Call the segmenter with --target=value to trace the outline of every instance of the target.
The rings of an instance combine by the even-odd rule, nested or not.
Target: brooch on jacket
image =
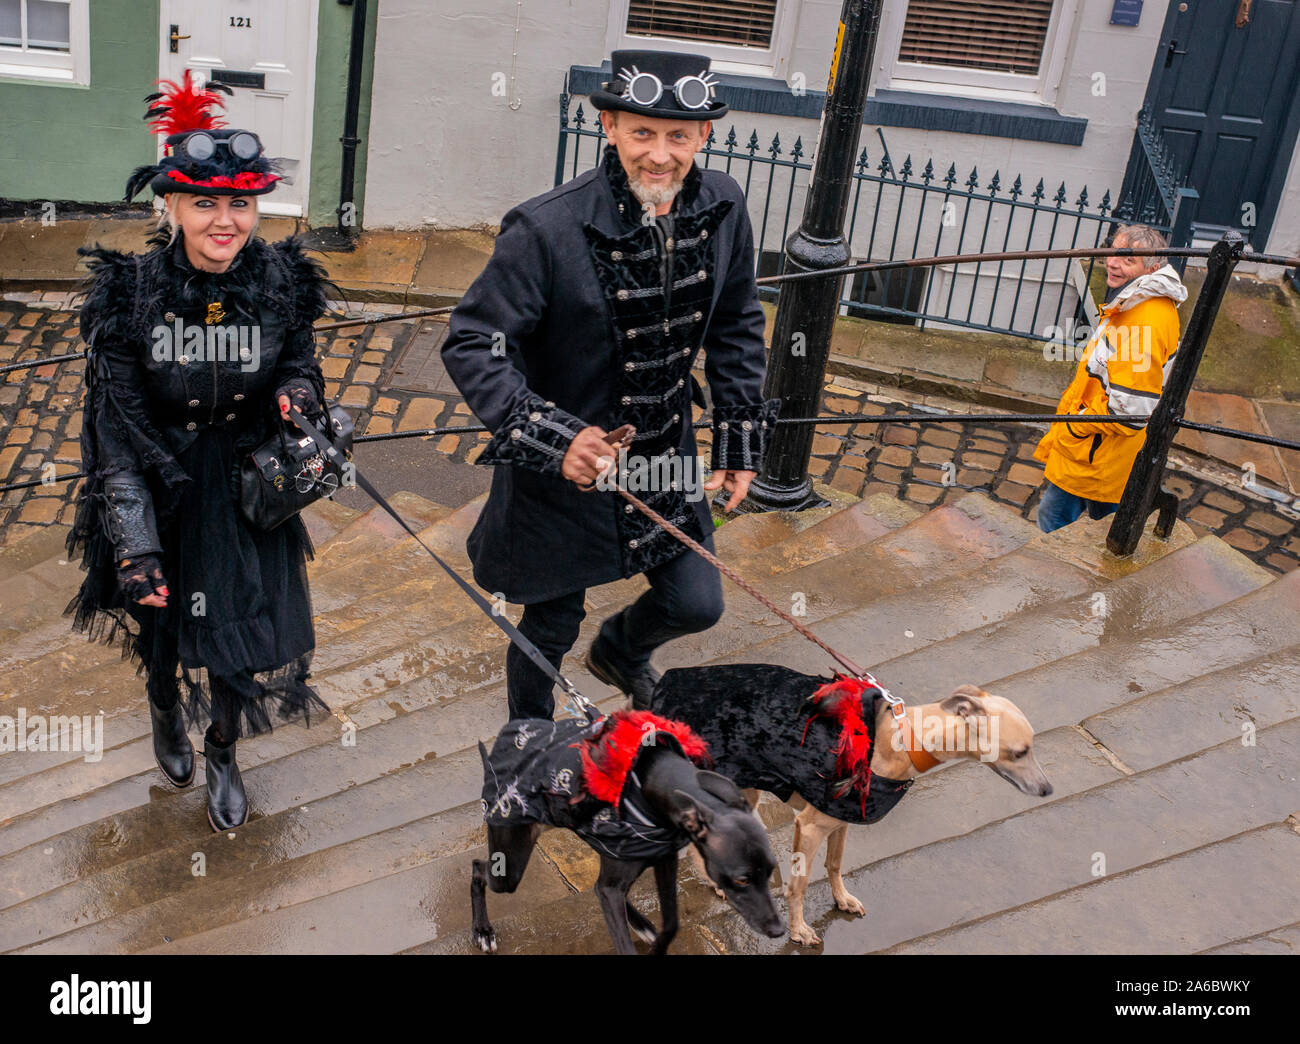
[[[224,319],[226,314],[220,301],[208,303],[206,317],[205,321],[207,325],[219,324]]]

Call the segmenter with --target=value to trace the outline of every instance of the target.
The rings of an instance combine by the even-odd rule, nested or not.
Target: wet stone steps
[[[973,629],[920,650],[874,664],[872,671],[883,683],[906,698],[930,699],[950,693],[958,684],[971,683],[1016,701],[1036,729],[1044,729],[1080,719],[1068,674],[1058,679],[1049,699],[1053,715],[1050,719],[1033,704],[1026,705],[1018,695],[994,684],[1010,675],[1040,669],[1047,671],[1064,658],[1086,653],[1097,664],[1107,664],[1121,645],[1134,642],[1148,630],[1159,627],[1180,629],[1188,618],[1259,590],[1268,580],[1267,574],[1212,536],[1161,558],[1137,573],[994,624]]]
[[[324,640],[322,620],[334,614],[328,611],[316,620],[320,644],[314,664],[314,676],[330,706],[344,713],[359,700],[369,700],[405,680],[368,673],[364,659],[390,647],[400,651],[392,658],[409,672],[431,662],[411,644],[428,633],[437,663],[445,667],[473,655],[486,665],[499,664],[504,639],[493,630],[481,628],[474,605],[430,562],[415,542],[407,538],[382,553],[386,573],[391,573],[391,559],[400,554],[433,570],[433,582],[419,581],[425,593],[436,589],[437,596],[413,605],[408,601],[396,615],[352,629],[333,641]],[[116,747],[149,734],[148,720],[135,695],[141,686],[130,666],[115,663],[117,654],[109,649],[109,670],[85,667],[81,660],[62,666],[62,654],[46,659],[43,670],[31,673],[45,676],[45,707],[61,709],[75,703],[109,711],[105,724],[105,746]],[[425,530],[422,537],[468,574],[468,562],[460,549],[482,503],[482,497]],[[636,579],[594,590],[588,604],[592,611],[603,601],[623,604],[644,590],[644,580]],[[33,754],[21,762],[0,763],[0,785],[32,765],[44,768],[66,762],[73,769],[76,756]],[[746,569],[748,556],[730,554],[730,544],[755,516],[743,516],[724,527],[718,534],[718,550]],[[883,503],[886,529],[916,516],[911,508],[898,511]],[[142,770],[152,762],[148,747],[137,744],[137,763]],[[356,660],[364,661],[336,682],[329,673]],[[484,675],[456,673],[457,686],[482,682]],[[796,536],[800,527],[784,524],[785,531]],[[23,810],[37,807],[28,799],[18,804]],[[51,676],[62,676],[67,680],[50,686]],[[78,776],[68,772],[68,782],[75,787]],[[116,694],[118,708],[108,701]],[[369,714],[365,723],[379,719]]]
[[[1047,801],[941,841],[890,846],[892,852],[873,851],[865,863],[846,850],[846,864],[860,867],[844,874],[846,887],[868,907],[865,918],[837,913],[827,885],[809,887],[804,914],[823,938],[827,954],[872,952],[1095,882],[1098,871],[1113,875],[1203,847],[1286,818],[1297,799],[1296,766],[1300,766],[1300,718],[1260,732],[1257,749],[1233,740],[1166,765]],[[744,927],[723,915],[708,925],[733,950],[773,951],[781,948],[747,939]],[[895,819],[923,815],[906,801],[880,825],[851,829],[849,837],[869,837]],[[980,888],[954,887],[953,867],[964,881],[978,880]],[[1227,879],[1204,882],[1211,889],[1234,887]],[[949,807],[961,807],[960,798],[949,794]],[[1058,774],[1043,765],[1055,785]]]
[[[1136,869],[1110,876],[1061,894],[994,915],[964,926],[910,941],[883,951],[889,953],[1034,953],[1151,954],[1201,952],[1273,927],[1280,915],[1300,909],[1300,875],[1294,871],[1300,859],[1300,837],[1293,822],[1272,824]],[[1250,887],[1242,887],[1243,874],[1248,874]]]
[[[972,494],[923,516],[889,498],[875,498],[815,520],[745,515],[717,531],[718,551],[782,605],[802,593],[811,623],[913,703],[941,697],[966,680],[1016,700],[1038,729],[1035,751],[1057,790],[1049,800],[1028,798],[976,761],[944,767],[919,780],[898,812],[875,827],[850,830],[844,872],[870,910],[865,920],[834,912],[819,859],[804,909],[830,950],[939,945],[946,935],[1027,911],[1067,927],[1071,917],[1046,884],[1082,891],[1264,832],[1284,820],[1288,780],[1260,760],[1278,751],[1295,763],[1295,631],[1282,628],[1300,588],[1268,577],[1213,538],[1192,542],[1185,526],[1129,563],[1096,555],[1091,522],[1045,537],[1014,512]],[[104,705],[112,748],[98,764],[26,754],[21,765],[0,756],[0,950],[211,952],[469,952],[469,859],[483,854],[477,739],[490,739],[505,718],[502,641],[395,522],[331,505],[309,524],[323,534],[311,572],[322,644],[314,675],[336,715],[310,730],[285,727],[241,744],[240,755],[255,818],[231,836],[211,834],[203,814],[202,760],[194,787],[180,794],[160,784],[140,703],[142,682],[119,664],[56,672],[29,700],[67,709]],[[519,896],[488,896],[505,952],[610,952],[591,884],[592,856],[574,837],[559,831],[544,834]],[[718,660],[782,662],[813,672],[829,669],[822,655],[724,580],[729,614],[714,631],[672,644],[655,661],[660,668]],[[785,949],[785,942],[758,940],[683,861],[681,953]],[[962,889],[990,897],[954,916],[938,897],[929,916],[901,930],[907,888],[894,885],[887,908],[864,892],[905,864],[927,895],[939,896],[958,868]],[[635,579],[591,591],[583,634],[563,670],[608,710],[625,703],[581,670],[580,657],[603,617],[645,588]],[[1065,878],[1066,849],[1111,820],[1125,849],[1106,880]],[[412,501],[427,539],[465,569],[463,544],[480,504],[452,511]],[[1254,831],[1234,839],[1219,805],[1196,806],[1214,771],[1255,794]],[[1295,922],[1276,913],[1249,919],[1234,933],[1208,928],[1195,938],[1200,949],[1254,942]],[[760,808],[783,866],[788,868],[792,810],[768,797]],[[652,881],[646,876],[636,894],[645,913],[655,916]],[[1258,747],[1241,755],[1241,723],[1252,718]],[[1183,888],[1188,871],[1173,867],[1159,879]],[[1041,932],[1028,952],[1052,952],[1051,940]],[[1176,713],[1189,719],[1145,744]],[[1187,850],[1173,856],[1154,847],[1175,839]],[[206,877],[192,875],[196,853],[206,864]]]

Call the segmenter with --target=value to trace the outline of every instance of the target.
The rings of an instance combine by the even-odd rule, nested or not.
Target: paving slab
[[[1300,837],[1288,824],[1273,824],[1160,862],[1120,874],[952,930],[907,942],[884,951],[893,954],[946,953],[980,954],[1011,953],[1059,954],[1159,954],[1200,952],[1275,926],[1280,912],[1300,910],[1300,875],[1294,871],[1300,858]],[[1243,868],[1248,868],[1251,887],[1242,887]]]
[[[882,949],[1096,882],[1098,866],[1110,877],[1285,819],[1297,799],[1296,765],[1300,764],[1300,718],[1262,732],[1259,746],[1252,749],[1230,742],[1145,773],[1107,778],[1096,785],[1050,801],[1025,802],[1024,810],[989,823],[972,809],[969,830],[932,843],[888,847],[885,851],[845,852],[845,886],[865,904],[868,913],[861,918],[837,912],[826,885],[810,887],[804,908],[810,924],[823,936],[825,953],[864,953]],[[911,808],[912,793],[880,825],[850,829],[850,838],[871,834],[896,820],[919,820],[934,808]],[[708,923],[715,935],[743,946],[740,933],[722,917]],[[951,819],[961,819],[967,809],[950,786],[945,805]],[[1258,884],[1249,868],[1244,868],[1237,886],[1251,888]],[[787,946],[765,943],[752,948],[769,953]],[[960,868],[960,887],[954,887],[953,868]]]

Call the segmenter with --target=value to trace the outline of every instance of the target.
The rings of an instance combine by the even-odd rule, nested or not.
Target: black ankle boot
[[[156,760],[165,777],[176,787],[187,787],[193,781],[195,770],[194,749],[186,731],[179,703],[174,703],[169,710],[159,709],[150,699],[149,704],[152,725],[153,745]]]
[[[585,664],[590,673],[599,680],[623,692],[631,698],[632,709],[647,710],[651,707],[652,697],[661,675],[647,663],[639,667],[630,667],[621,659],[603,627],[593,642],[585,659]],[[607,626],[618,626],[608,621]]]
[[[208,818],[213,830],[218,832],[242,826],[246,822],[248,809],[246,796],[240,772],[235,760],[235,740],[220,746],[214,739],[211,727],[205,735],[204,750],[206,765],[205,771],[208,796]]]

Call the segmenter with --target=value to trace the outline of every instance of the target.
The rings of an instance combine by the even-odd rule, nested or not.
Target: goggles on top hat
[[[674,95],[679,105],[688,110],[698,110],[708,107],[712,102],[716,86],[712,72],[681,77],[672,85],[665,84],[653,73],[640,71],[635,66],[619,70],[618,78],[609,85],[610,90],[620,94],[638,105],[649,107],[654,105],[666,91]]]
[[[208,160],[214,156],[218,148],[225,148],[238,160],[252,160],[262,152],[261,140],[254,133],[246,131],[236,131],[228,137],[217,138],[205,131],[200,130],[187,134],[172,144],[173,155],[197,161]]]

